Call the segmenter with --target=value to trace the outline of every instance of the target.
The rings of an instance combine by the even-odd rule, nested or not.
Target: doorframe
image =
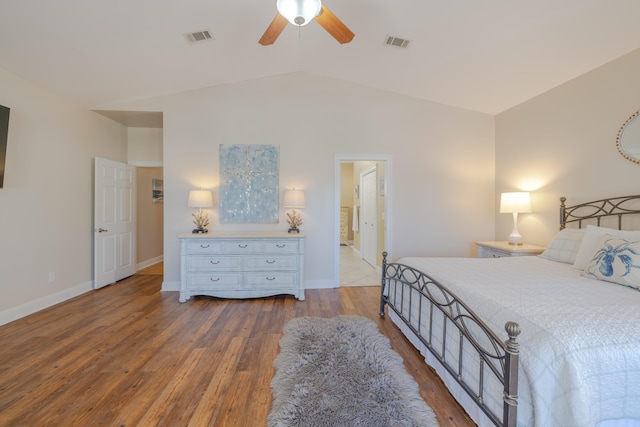
[[[392,155],[388,154],[336,154],[334,166],[334,204],[333,208],[334,216],[334,281],[335,287],[340,287],[340,210],[341,172],[341,163],[346,162],[367,161],[384,162],[385,189],[384,206],[385,217],[384,220],[385,225],[384,230],[385,249],[388,254],[388,258],[391,259],[392,249],[392,217],[392,191],[393,187],[392,182]]]

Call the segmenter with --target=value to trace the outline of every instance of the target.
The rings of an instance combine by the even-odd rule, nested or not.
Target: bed
[[[598,200],[568,207],[563,196],[560,207],[560,231],[541,255],[508,258],[443,258],[411,257],[388,263],[386,252],[383,257],[380,315],[385,317],[385,306],[389,317],[425,357],[426,362],[436,370],[453,395],[479,426],[590,426],[640,426],[640,230],[640,220],[640,195]]]

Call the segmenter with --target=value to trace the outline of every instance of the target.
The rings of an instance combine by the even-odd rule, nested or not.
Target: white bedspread
[[[521,347],[519,385],[518,426],[560,427],[578,426],[592,427],[605,420],[633,419],[640,420],[640,292],[634,289],[582,277],[579,271],[568,265],[536,257],[492,258],[404,258],[398,261],[418,269],[445,285],[480,316],[500,336],[506,337],[503,325],[508,321],[518,321],[522,330],[519,340]]]

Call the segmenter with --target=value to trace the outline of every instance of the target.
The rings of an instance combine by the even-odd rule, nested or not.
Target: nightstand
[[[537,255],[543,252],[547,248],[530,244],[514,245],[510,244],[506,241],[480,241],[476,243],[478,250],[478,258],[493,258]]]

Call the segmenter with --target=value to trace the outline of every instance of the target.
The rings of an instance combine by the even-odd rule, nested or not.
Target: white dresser
[[[304,300],[303,264],[304,242],[304,234],[289,234],[285,232],[212,232],[204,234],[184,234],[179,236],[181,243],[181,281],[179,302],[184,302],[195,295],[205,295],[226,298],[251,298],[285,294],[291,294],[300,300]]]

